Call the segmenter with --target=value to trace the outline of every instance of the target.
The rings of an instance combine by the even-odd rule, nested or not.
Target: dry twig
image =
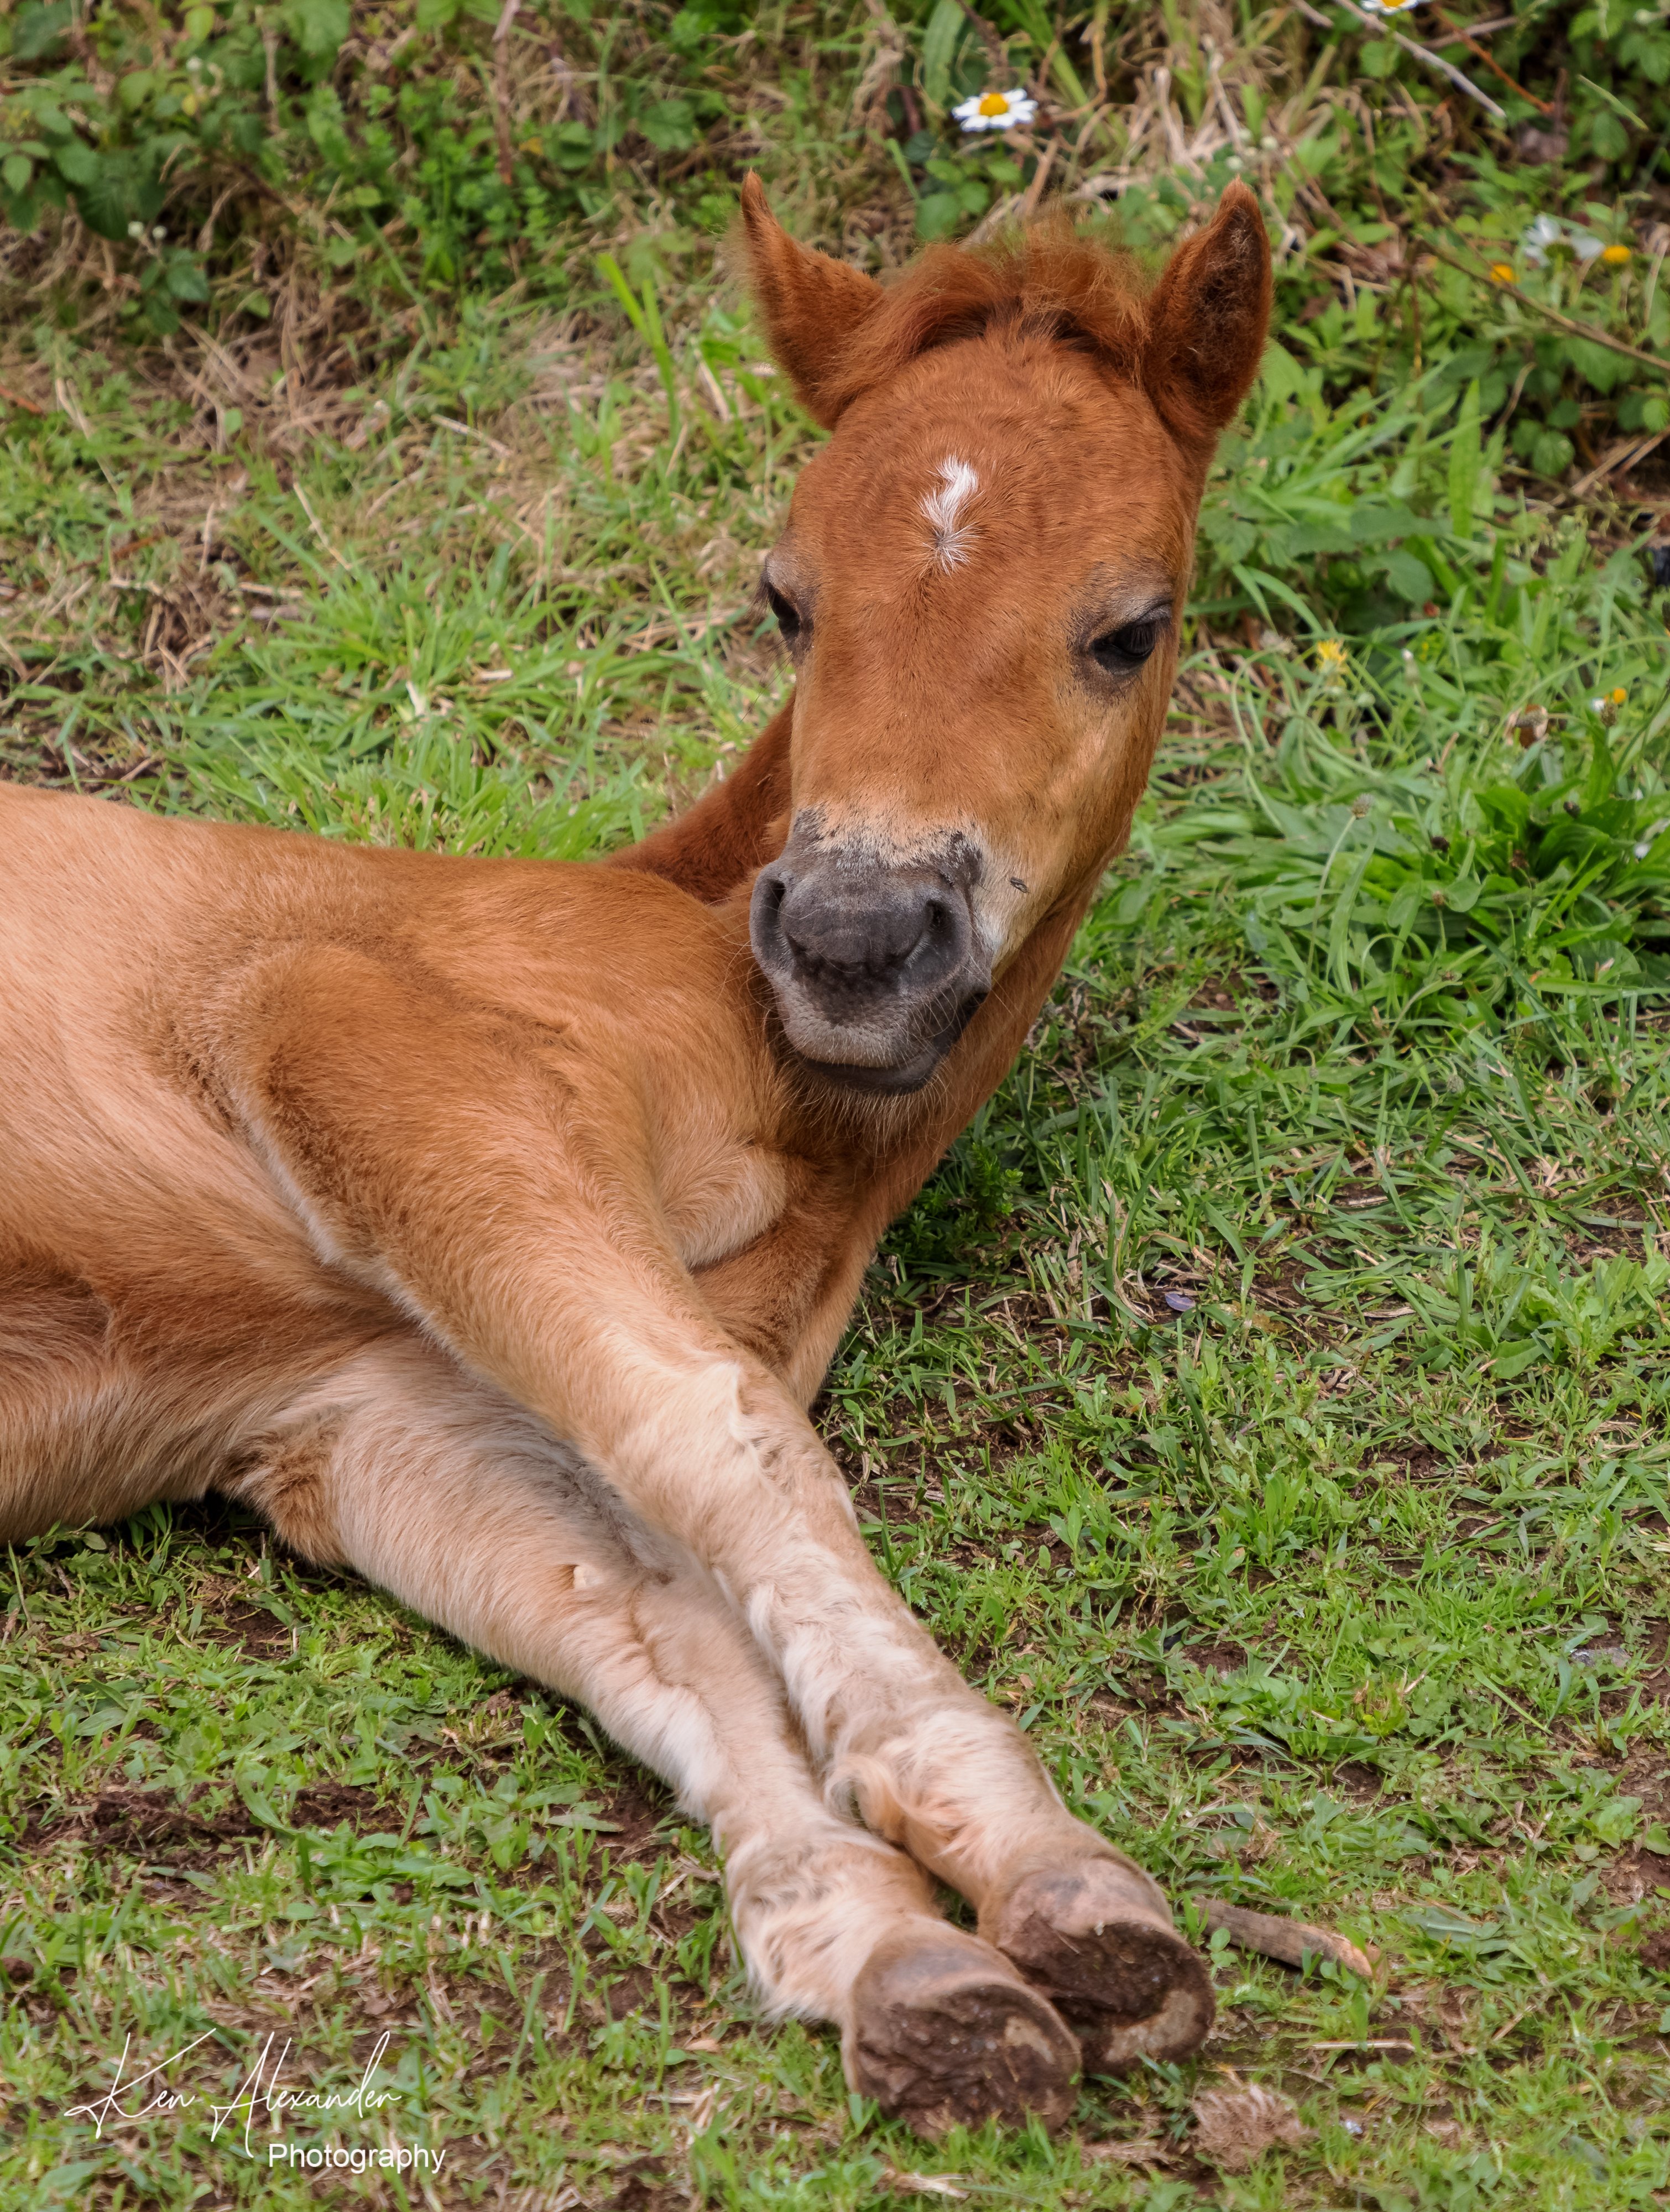
[[[1373,1964],[1368,1954],[1344,1936],[1318,1926],[1281,1916],[1257,1912],[1217,1899],[1197,1899],[1210,1929],[1225,1929],[1233,1945],[1298,1968],[1309,1955],[1330,1960],[1367,1979],[1373,1977]]]

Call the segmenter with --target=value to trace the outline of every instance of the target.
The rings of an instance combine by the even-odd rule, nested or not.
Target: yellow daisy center
[[[982,116],[995,116],[1005,113],[1008,110],[1009,102],[1005,95],[993,92],[989,92],[980,100],[977,112]]]
[[[1624,245],[1615,244],[1607,246],[1603,250],[1600,258],[1604,264],[1613,266],[1623,266],[1631,258],[1631,249]]]

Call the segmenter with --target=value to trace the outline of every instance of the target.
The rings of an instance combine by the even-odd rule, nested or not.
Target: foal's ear
[[[1235,182],[1225,190],[1212,224],[1175,250],[1149,301],[1149,332],[1144,356],[1144,382],[1152,401],[1175,432],[1187,441],[1210,443],[1236,414],[1254,380],[1267,332],[1273,291],[1269,243],[1255,198],[1244,184]]]
[[[751,172],[744,178],[741,198],[741,246],[749,282],[776,362],[792,379],[799,402],[823,427],[831,429],[850,392],[838,374],[841,356],[854,331],[883,301],[882,288],[861,272],[819,252],[802,247],[785,232],[772,213],[757,175]]]

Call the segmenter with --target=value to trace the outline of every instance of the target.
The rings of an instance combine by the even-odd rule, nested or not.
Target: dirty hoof
[[[1117,2073],[1145,2057],[1163,2060],[1184,2057],[1199,2047],[1213,2024],[1215,2001],[1205,1960],[1175,1930],[1162,1893],[1139,1869],[1119,1858],[1092,1857],[1029,1873],[982,1918],[981,1933],[1045,1993],[1079,2039],[1088,2073]]]
[[[908,1929],[884,1941],[867,1960],[853,1989],[852,2023],[842,2043],[847,2082],[924,2136],[938,2136],[957,2124],[974,2129],[992,2117],[1013,2124],[1035,2113],[1051,2127],[1062,2124],[1072,2111],[1080,2060],[1077,2039],[1048,2002],[987,1943],[951,1926],[925,1924],[921,1934]]]

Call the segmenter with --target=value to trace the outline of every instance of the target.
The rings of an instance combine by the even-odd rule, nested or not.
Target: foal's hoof
[[[852,2024],[842,2042],[847,2083],[925,2136],[938,2137],[956,2124],[974,2129],[991,2117],[1012,2124],[1035,2112],[1051,2128],[1064,2123],[1072,2109],[1080,2062],[1078,2042],[1052,2006],[988,1944],[946,1923],[918,1935],[908,1929],[884,1941],[867,1960],[853,1989]]]
[[[1001,1901],[982,1916],[981,1932],[1046,1994],[1080,2039],[1086,2073],[1118,2073],[1145,2057],[1163,2060],[1183,2058],[1201,2045],[1213,2024],[1215,2000],[1205,1960],[1175,1930],[1162,1893],[1149,1877],[1127,1861],[1097,1856],[1025,1874]]]

